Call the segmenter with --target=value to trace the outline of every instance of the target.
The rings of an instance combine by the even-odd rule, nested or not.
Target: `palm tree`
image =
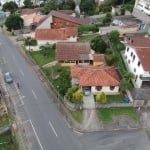
[[[129,72],[128,72],[124,74],[124,79],[128,81],[128,82],[132,80],[133,79],[135,79],[135,75],[133,73]]]

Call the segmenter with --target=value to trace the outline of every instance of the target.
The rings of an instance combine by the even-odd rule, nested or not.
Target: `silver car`
[[[13,82],[13,78],[10,72],[6,72],[4,75],[4,79],[6,83],[12,83]]]

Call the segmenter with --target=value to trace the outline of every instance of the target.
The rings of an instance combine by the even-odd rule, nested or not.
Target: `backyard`
[[[79,41],[82,42],[89,42],[90,41],[98,35],[100,34],[95,33],[97,34],[85,35],[79,36]]]

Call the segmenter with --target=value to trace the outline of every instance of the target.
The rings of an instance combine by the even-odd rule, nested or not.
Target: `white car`
[[[10,72],[6,72],[4,75],[4,79],[6,83],[12,83],[13,82],[13,78]]]

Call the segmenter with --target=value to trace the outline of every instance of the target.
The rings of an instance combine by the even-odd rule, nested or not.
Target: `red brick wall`
[[[67,27],[76,27],[79,25],[76,23],[72,23],[74,22],[64,20],[60,18],[53,16],[53,23],[51,24],[51,28],[55,29]]]

